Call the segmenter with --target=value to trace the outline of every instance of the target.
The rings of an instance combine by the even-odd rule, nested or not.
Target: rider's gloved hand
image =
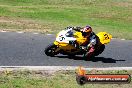
[[[84,28],[78,26],[78,27],[75,28],[79,30],[82,29]]]
[[[65,29],[73,29],[75,27],[69,26]]]
[[[80,32],[82,28],[83,27],[74,27],[73,30],[78,31]]]

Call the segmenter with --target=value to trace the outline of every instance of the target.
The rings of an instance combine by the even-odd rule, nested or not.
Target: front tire
[[[52,43],[53,44],[48,45],[45,49],[45,51],[44,51],[47,56],[51,56],[52,57],[58,54],[57,53],[57,52],[54,51],[58,48],[57,47],[56,45]]]

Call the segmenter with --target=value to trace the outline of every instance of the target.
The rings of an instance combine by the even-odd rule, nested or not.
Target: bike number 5
[[[59,38],[60,41],[66,40],[65,39],[63,35],[60,35]]]

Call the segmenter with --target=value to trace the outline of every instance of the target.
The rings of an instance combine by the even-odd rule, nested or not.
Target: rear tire
[[[105,45],[102,45],[98,48],[100,49],[95,50],[94,55],[95,56],[97,56],[103,52],[105,48]]]
[[[48,45],[45,49],[45,51],[44,51],[47,56],[51,56],[52,57],[58,54],[58,53],[54,51],[58,48],[57,47],[56,45],[52,43],[53,44]]]

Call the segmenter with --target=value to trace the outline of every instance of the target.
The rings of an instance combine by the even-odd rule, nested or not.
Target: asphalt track
[[[0,32],[0,66],[80,66],[95,67],[93,68],[100,67],[132,67],[132,41],[130,40],[124,40],[116,39],[112,39],[111,43],[107,45],[105,51],[100,55],[96,57],[92,60],[88,61],[83,60],[80,56],[78,56],[75,58],[70,59],[66,56],[62,55],[60,55],[53,57],[49,57],[44,54],[44,50],[46,46],[54,41],[55,37],[54,35],[35,34],[31,33],[24,33],[6,32]]]

